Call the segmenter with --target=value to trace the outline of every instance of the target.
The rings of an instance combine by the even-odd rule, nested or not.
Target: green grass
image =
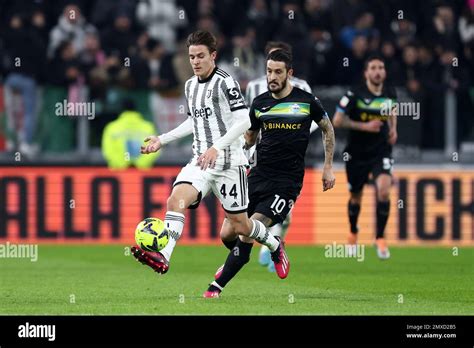
[[[418,247],[392,248],[392,259],[379,262],[372,247],[366,247],[365,260],[324,258],[324,247],[287,247],[292,262],[290,276],[282,281],[257,263],[257,248],[253,250],[252,260],[226,288],[220,299],[202,299],[201,295],[213,277],[215,269],[226,259],[226,250],[220,246],[177,246],[168,274],[161,276],[124,255],[124,246],[50,246],[40,245],[38,262],[32,262],[28,259],[0,259],[0,314],[194,314],[213,315],[217,314],[238,315],[242,314],[333,315],[473,315],[474,248],[459,248],[459,256],[453,256],[451,248]],[[70,303],[71,296],[75,296],[75,303]]]

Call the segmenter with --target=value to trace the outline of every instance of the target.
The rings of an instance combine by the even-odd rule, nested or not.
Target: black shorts
[[[349,191],[353,193],[360,193],[364,185],[368,182],[370,172],[374,180],[381,174],[386,174],[392,176],[392,170],[394,161],[390,152],[384,152],[384,153],[377,155],[372,158],[360,158],[356,156],[352,156],[346,163],[346,172],[349,185]]]
[[[269,179],[257,173],[251,173],[248,178],[249,202],[247,211],[250,218],[255,213],[259,213],[271,219],[272,219],[272,225],[283,222],[293,207],[301,189],[301,184],[289,180],[286,182],[277,182]]]

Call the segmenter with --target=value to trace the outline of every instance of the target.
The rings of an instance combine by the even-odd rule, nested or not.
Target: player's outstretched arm
[[[335,183],[335,177],[332,170],[333,158],[334,153],[335,141],[334,129],[328,117],[324,116],[318,123],[319,128],[321,129],[322,133],[323,144],[325,152],[325,159],[323,171],[323,191],[329,190],[334,187]]]
[[[192,120],[188,117],[186,121],[185,121],[177,127],[167,133],[163,134],[160,136],[149,136],[144,139],[145,145],[141,147],[141,154],[148,154],[153,152],[157,152],[162,146],[167,144],[173,141],[184,137],[192,134],[193,129]]]
[[[335,128],[346,128],[361,131],[369,132],[374,133],[379,133],[380,129],[383,124],[380,120],[373,120],[369,122],[365,122],[355,121],[351,120],[345,113],[340,111],[336,111],[333,118],[333,124]]]

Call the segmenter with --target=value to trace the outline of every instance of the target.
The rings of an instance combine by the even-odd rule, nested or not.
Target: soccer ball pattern
[[[135,233],[135,240],[140,248],[146,251],[153,252],[157,252],[161,250],[168,244],[169,238],[169,233],[165,226],[164,222],[162,220],[155,218],[146,218],[138,224]]]

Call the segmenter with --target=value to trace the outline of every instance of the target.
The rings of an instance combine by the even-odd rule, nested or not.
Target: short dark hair
[[[292,49],[291,45],[281,41],[268,41],[265,47],[265,55],[268,55],[270,52],[270,50],[277,49],[282,49],[287,51],[288,52],[292,53]]]
[[[365,60],[364,67],[364,71],[367,70],[369,63],[375,60],[377,60],[382,61],[385,65],[385,60],[381,55],[377,54],[372,54]]]
[[[217,49],[217,41],[215,36],[211,33],[207,31],[199,30],[197,30],[189,35],[186,43],[188,48],[192,45],[204,45],[208,48],[210,53],[215,52]]]
[[[292,56],[291,52],[282,49],[278,49],[278,50],[273,51],[267,55],[267,61],[270,60],[284,62],[287,70],[292,69]]]

